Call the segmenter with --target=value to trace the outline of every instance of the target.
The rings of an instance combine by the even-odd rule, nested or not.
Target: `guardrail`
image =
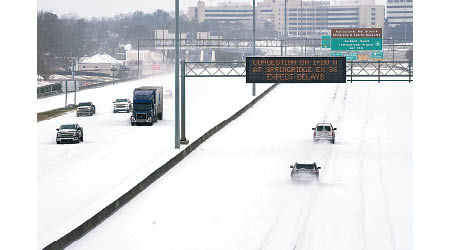
[[[101,82],[97,82],[93,84],[86,85],[82,85],[78,88],[81,90],[96,88],[98,88],[106,86],[125,82],[132,81],[139,79],[139,77],[135,76],[137,77],[132,77],[124,79],[116,79],[114,80]],[[57,95],[66,93],[62,92],[61,88],[58,88],[58,90],[54,90],[50,89],[50,91],[41,93],[37,93],[37,98],[39,99]],[[162,72],[158,73],[155,73],[141,76],[141,80],[142,79],[163,73],[168,73],[166,72]],[[62,84],[60,83],[62,82],[58,83],[53,84],[53,85]],[[64,80],[61,81],[64,82]]]

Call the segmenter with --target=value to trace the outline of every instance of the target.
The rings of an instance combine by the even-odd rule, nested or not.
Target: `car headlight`
[[[76,136],[77,134],[77,132],[75,132],[74,131],[73,136]]]
[[[60,136],[60,132],[58,132],[57,135],[58,138]]]

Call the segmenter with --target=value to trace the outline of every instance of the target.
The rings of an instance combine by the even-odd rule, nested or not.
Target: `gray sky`
[[[69,14],[74,13],[81,17],[89,18],[94,17],[111,17],[117,14],[124,14],[131,13],[137,10],[147,13],[151,13],[158,9],[162,9],[169,12],[174,10],[175,0],[37,0],[37,9],[40,10],[50,11],[60,16],[64,14]],[[179,0],[180,6],[180,11],[186,12],[189,6],[196,6],[197,0]],[[251,4],[253,0],[203,0],[208,5],[214,5],[219,2],[247,2]],[[385,4],[387,0],[374,0],[378,4]]]

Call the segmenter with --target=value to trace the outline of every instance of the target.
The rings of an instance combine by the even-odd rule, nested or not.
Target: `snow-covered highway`
[[[102,88],[85,90],[77,93],[77,102],[92,101],[96,106],[96,114],[91,117],[76,117],[75,112],[38,123],[38,239],[39,247],[42,248],[74,229],[134,186],[173,156],[180,150],[174,150],[174,105],[173,74],[165,74],[130,82],[107,86]],[[186,134],[188,139],[192,141],[231,115],[252,100],[251,87],[243,78],[221,80],[204,78],[196,80],[187,79],[186,84]],[[112,108],[114,98],[131,97],[134,88],[142,86],[160,86],[164,86],[164,119],[151,127],[141,126],[132,127],[129,120],[130,114],[123,113],[114,114]],[[56,145],[56,128],[64,123],[78,123],[84,128],[85,140],[79,144]],[[38,100],[38,110],[42,111],[64,106],[64,94]],[[258,95],[271,85],[258,85]],[[73,102],[73,96],[68,96],[69,103]]]
[[[412,85],[404,83],[354,83],[350,84],[285,84],[279,86],[241,117],[211,138],[164,176],[85,236],[68,247],[68,249],[278,249],[338,249],[357,250],[412,249]],[[315,160],[322,168],[319,183],[311,185],[293,185],[290,181],[290,165],[296,161]],[[337,127],[336,144],[313,144],[311,127],[325,120]],[[120,140],[111,139],[110,143],[120,144]],[[104,165],[105,171],[112,166]]]

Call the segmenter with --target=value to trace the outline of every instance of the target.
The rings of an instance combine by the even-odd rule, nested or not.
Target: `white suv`
[[[319,140],[324,140],[329,141],[334,144],[335,142],[335,133],[334,131],[338,129],[333,127],[331,123],[318,123],[315,128],[312,128],[313,132],[314,130],[313,137],[314,142],[321,141]]]

